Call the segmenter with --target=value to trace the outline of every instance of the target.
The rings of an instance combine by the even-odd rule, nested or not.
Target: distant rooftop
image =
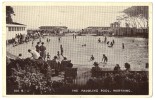
[[[90,26],[88,27],[86,28],[101,28],[110,27],[108,26]]]

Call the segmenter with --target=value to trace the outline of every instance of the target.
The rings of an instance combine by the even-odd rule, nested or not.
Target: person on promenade
[[[115,68],[114,66],[114,71],[120,71],[121,70],[119,64],[116,64]]]
[[[107,63],[108,60],[107,55],[106,57],[104,53],[103,55],[102,62],[104,59],[104,63]]]
[[[69,60],[68,63],[68,68],[72,68],[73,67],[73,63],[72,65],[71,60]]]
[[[20,53],[16,59],[18,60],[22,60],[22,54]]]
[[[42,45],[40,47],[40,55],[45,61],[46,55],[46,47],[44,46],[44,42],[42,42]]]
[[[55,75],[58,75],[59,73],[59,67],[57,61],[57,56],[54,56],[53,60],[51,62],[51,66],[50,64],[51,69],[55,69]]]
[[[40,45],[39,47],[40,42],[37,42],[37,45],[35,47],[37,52],[39,53],[40,51]]]
[[[95,66],[92,68],[92,73],[98,71],[100,71],[102,69],[98,66],[100,65],[96,62],[95,61],[93,65]]]
[[[41,56],[40,55],[37,51],[28,49],[28,52],[31,53],[32,56],[29,58],[37,59]]]
[[[66,57],[64,57],[64,58],[61,62],[60,68],[61,70],[65,70],[66,67],[67,69],[68,65],[68,61]]]
[[[125,63],[125,65],[124,65],[126,69],[126,71],[130,71],[131,69],[130,68],[130,64],[129,63]]]

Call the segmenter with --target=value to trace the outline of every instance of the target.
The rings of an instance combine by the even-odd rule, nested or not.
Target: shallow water
[[[50,38],[50,42],[48,44],[46,41],[47,37],[45,38],[41,40],[44,42],[47,49],[47,53],[48,51],[51,56],[51,60],[57,53],[58,50],[59,52],[61,43],[64,49],[64,56],[72,60],[73,65],[81,69],[82,68],[90,68],[94,65],[93,64],[94,61],[89,62],[91,55],[94,55],[95,59],[95,61],[100,62],[101,62],[102,58],[102,55],[105,54],[108,58],[108,63],[106,64],[100,64],[100,67],[104,67],[102,66],[105,65],[104,68],[106,68],[113,69],[116,64],[119,64],[122,70],[123,68],[124,70],[124,63],[128,62],[131,66],[131,69],[134,70],[140,70],[144,69],[146,63],[148,63],[148,48],[147,44],[148,40],[143,38],[123,37],[119,38],[115,37],[107,37],[107,41],[112,41],[114,38],[115,42],[114,47],[110,48],[106,45],[108,44],[102,43],[98,43],[98,38],[100,38],[102,42],[103,40],[104,42],[104,37],[102,36],[77,36],[76,40],[75,38],[74,40],[72,36],[66,36],[61,38],[61,42],[58,41],[58,37],[49,37],[47,38]],[[15,55],[17,55],[20,53],[22,53],[23,58],[30,57],[31,55],[26,51],[29,49],[34,49],[35,51],[35,47],[36,43],[40,40],[36,39],[38,40],[35,40],[33,45],[32,47],[32,42],[25,43],[21,45],[15,46],[17,47],[12,47],[12,45],[8,46],[7,47],[7,51]],[[122,49],[122,43],[126,44],[125,45],[125,49]],[[86,44],[85,48],[81,46],[84,44]],[[134,39],[134,43],[133,41]]]

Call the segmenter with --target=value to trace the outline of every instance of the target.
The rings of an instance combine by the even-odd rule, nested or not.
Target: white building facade
[[[27,30],[26,25],[20,24],[15,24],[11,23],[13,24],[6,24],[6,40],[9,40],[16,37],[16,35],[20,34],[25,35],[27,34]]]

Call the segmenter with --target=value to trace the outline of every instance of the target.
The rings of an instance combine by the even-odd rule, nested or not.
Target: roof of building
[[[88,26],[90,27],[86,27],[89,28],[111,28],[108,26]]]
[[[25,25],[20,23],[14,22],[10,22],[12,23],[8,23],[6,24],[10,24],[21,25]]]
[[[66,26],[41,26],[38,28],[47,27],[56,27],[67,28]]]
[[[18,26],[22,26],[20,25],[25,26],[27,25],[15,22],[13,22],[5,24],[8,26],[13,26],[11,25],[15,26],[13,25]]]

